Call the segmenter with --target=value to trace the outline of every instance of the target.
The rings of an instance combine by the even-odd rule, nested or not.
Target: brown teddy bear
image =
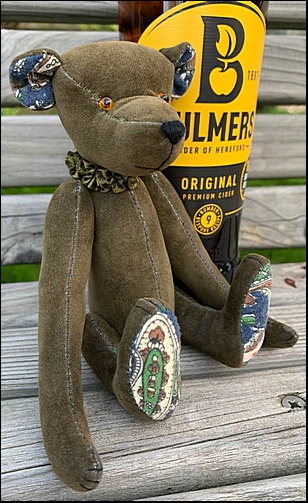
[[[29,109],[40,110],[56,105],[61,120],[77,151],[68,153],[66,161],[70,177],[60,185],[52,197],[45,220],[43,253],[39,283],[39,393],[42,430],[46,450],[55,472],[72,489],[83,491],[98,487],[103,466],[91,439],[84,410],[81,377],[81,351],[97,375],[127,411],[142,419],[163,421],[173,413],[180,394],[180,326],[183,340],[228,366],[240,367],[256,354],[263,343],[272,346],[291,346],[297,341],[297,335],[291,328],[272,320],[267,323],[271,282],[270,266],[267,259],[257,254],[249,254],[240,265],[230,286],[209,258],[178,196],[162,172],[179,154],[184,142],[185,128],[170,103],[173,96],[180,97],[188,88],[194,72],[194,49],[187,43],[159,51],[129,42],[100,42],[78,47],[60,56],[50,49],[36,49],[14,58],[10,68],[11,86],[16,97]],[[89,311],[86,315],[85,290],[89,279]]]

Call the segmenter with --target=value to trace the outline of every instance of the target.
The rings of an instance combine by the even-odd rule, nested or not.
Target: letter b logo
[[[196,103],[230,103],[237,97],[241,90],[243,82],[243,70],[238,58],[244,44],[244,30],[242,25],[237,19],[224,17],[215,17],[201,16],[205,26],[203,44],[202,69],[200,87],[200,93]]]

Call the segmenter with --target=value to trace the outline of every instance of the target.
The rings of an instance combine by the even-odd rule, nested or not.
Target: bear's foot
[[[299,336],[293,328],[286,324],[278,321],[269,317],[265,333],[265,337],[263,345],[264,347],[279,348],[285,348],[294,346],[298,342]]]
[[[118,400],[125,409],[141,419],[162,420],[167,419],[175,409],[180,393],[180,333],[176,317],[173,312],[155,299],[144,299],[138,299],[127,320],[118,350],[117,367],[113,382],[113,390]]]
[[[197,349],[210,355],[219,362],[232,367],[241,367],[257,354],[263,343],[265,335],[265,329],[267,324],[270,301],[271,285],[271,270],[269,261],[265,257],[255,254],[249,254],[242,261],[235,274],[225,306],[220,310],[216,310],[198,303],[176,288],[176,312],[181,328],[183,342],[192,345]]]

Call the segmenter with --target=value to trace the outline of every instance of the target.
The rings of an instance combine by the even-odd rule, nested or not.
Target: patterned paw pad
[[[180,392],[180,332],[174,315],[171,311],[167,310],[157,312],[147,320],[135,339],[131,351],[131,355],[129,363],[129,380],[131,389],[134,399],[140,410],[153,419],[158,420],[163,420],[168,418],[174,410],[178,401]]]
[[[244,347],[244,357],[243,362],[247,363],[256,355],[263,344],[269,311],[270,303],[272,281],[271,268],[269,262],[258,272],[251,285],[245,300],[242,312],[241,321],[241,333],[242,343]]]

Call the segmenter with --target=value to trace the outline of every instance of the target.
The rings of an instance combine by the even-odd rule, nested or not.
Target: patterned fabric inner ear
[[[23,105],[30,109],[37,110],[47,109],[51,107],[55,104],[55,100],[51,83],[54,72],[61,64],[60,60],[53,54],[43,51],[40,53],[26,56],[19,59],[15,59],[11,65],[9,73],[10,79],[10,84],[14,95]]]
[[[187,44],[185,50],[175,65],[174,87],[173,89],[172,96],[174,99],[179,98],[186,92],[189,87],[195,71],[195,65],[196,55],[195,51],[191,45]]]

